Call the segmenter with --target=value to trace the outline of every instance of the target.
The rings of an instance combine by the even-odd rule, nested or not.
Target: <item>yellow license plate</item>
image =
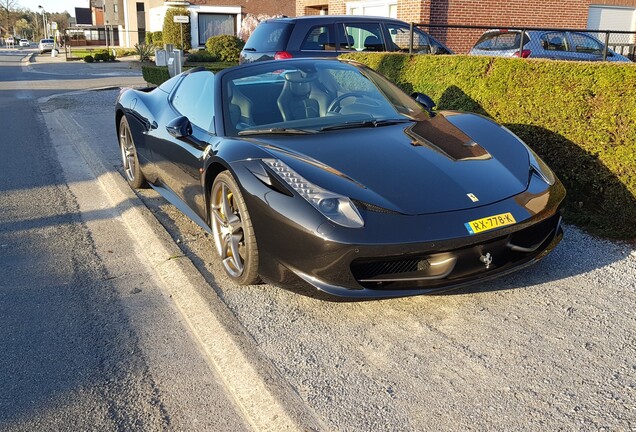
[[[503,213],[472,221],[465,223],[466,228],[471,235],[509,225],[516,223],[516,221],[511,213]]]

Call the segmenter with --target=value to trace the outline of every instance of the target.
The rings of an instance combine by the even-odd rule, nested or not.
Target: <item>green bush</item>
[[[190,39],[191,25],[190,23],[185,24],[175,23],[173,17],[179,15],[183,15],[190,16],[190,12],[186,8],[180,7],[171,7],[166,12],[164,20],[162,39],[164,44],[173,44],[177,48],[182,49],[186,51],[191,49],[191,43]],[[183,47],[181,40],[182,35],[181,30],[181,26],[183,26]],[[153,34],[153,41],[155,41],[155,37]]]
[[[94,59],[96,62],[103,61],[107,61],[108,55],[108,54],[100,52],[98,52],[94,54]]]
[[[139,57],[140,61],[145,62],[145,61],[149,61],[151,56],[154,55],[154,46],[145,44],[146,43],[143,43],[139,44],[135,44],[134,48],[136,53]]]
[[[209,38],[206,42],[206,48],[209,53],[222,61],[231,62],[238,62],[240,53],[245,43],[238,37],[231,35],[218,35]]]
[[[215,62],[219,59],[217,57],[204,50],[200,50],[200,51],[192,53],[191,53],[187,56],[186,61],[191,63],[198,62]]]
[[[163,40],[162,31],[157,31],[155,32],[148,32],[146,33],[145,42],[147,45],[151,45],[157,47],[161,47],[163,44]]]
[[[415,91],[426,93],[438,103],[438,108],[471,111],[486,115],[509,128],[531,146],[555,171],[568,190],[564,215],[567,221],[578,225],[593,233],[613,238],[636,239],[636,85],[636,68],[635,64],[550,61],[465,56],[435,56],[370,53],[343,56],[366,64],[384,74],[408,92]]]
[[[136,51],[132,49],[122,48],[117,48],[116,50],[115,48],[116,56],[117,57],[124,57],[134,55],[136,54]]]
[[[163,32],[161,31],[156,31],[154,32],[153,33],[153,37],[152,41],[154,45],[154,46],[162,48],[164,43],[163,40]],[[184,30],[185,32],[185,27]]]
[[[142,74],[145,81],[150,84],[161,85],[162,83],[170,78],[169,73],[167,67],[157,66],[142,66]]]
[[[86,63],[93,63],[94,61],[94,57],[90,55],[87,55],[83,58]]]

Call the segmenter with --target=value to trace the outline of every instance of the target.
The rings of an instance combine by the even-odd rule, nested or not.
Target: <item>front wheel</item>
[[[250,285],[259,282],[258,269],[258,250],[250,217],[245,203],[237,183],[231,174],[227,171],[223,171],[215,179],[212,186],[210,199],[211,213],[211,223],[216,250],[220,257],[225,271],[230,278],[240,285]]]
[[[132,136],[128,122],[125,116],[121,117],[119,131],[119,142],[122,161],[125,177],[131,187],[135,189],[141,188],[147,185],[146,179],[142,172],[140,167],[135,145]]]

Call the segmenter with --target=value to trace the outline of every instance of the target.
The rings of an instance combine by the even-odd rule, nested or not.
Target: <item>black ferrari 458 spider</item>
[[[123,90],[117,100],[115,117],[125,176],[134,189],[148,184],[214,236],[215,248],[229,277],[239,284],[253,284],[261,278],[277,284],[309,286],[333,296],[365,298],[415,295],[459,287],[525,267],[544,257],[562,238],[560,207],[565,195],[564,187],[547,165],[513,133],[484,116],[461,112],[433,111],[433,102],[424,94],[407,95],[381,75],[360,64],[334,60],[295,59],[248,64],[213,73],[197,67],[177,76],[153,90]]]

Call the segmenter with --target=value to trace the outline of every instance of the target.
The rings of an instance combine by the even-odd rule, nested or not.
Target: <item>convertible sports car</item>
[[[149,184],[211,234],[226,273],[238,284],[249,285],[262,279],[285,286],[304,286],[332,296],[370,298],[422,294],[462,286],[516,270],[538,261],[554,248],[562,238],[560,207],[565,195],[564,187],[547,165],[513,133],[484,116],[459,112],[433,111],[433,102],[424,94],[407,95],[381,75],[358,63],[333,60],[296,59],[246,64],[214,74],[201,68],[192,69],[167,81],[154,90],[123,90],[117,100],[115,117],[125,175],[133,189]]]

